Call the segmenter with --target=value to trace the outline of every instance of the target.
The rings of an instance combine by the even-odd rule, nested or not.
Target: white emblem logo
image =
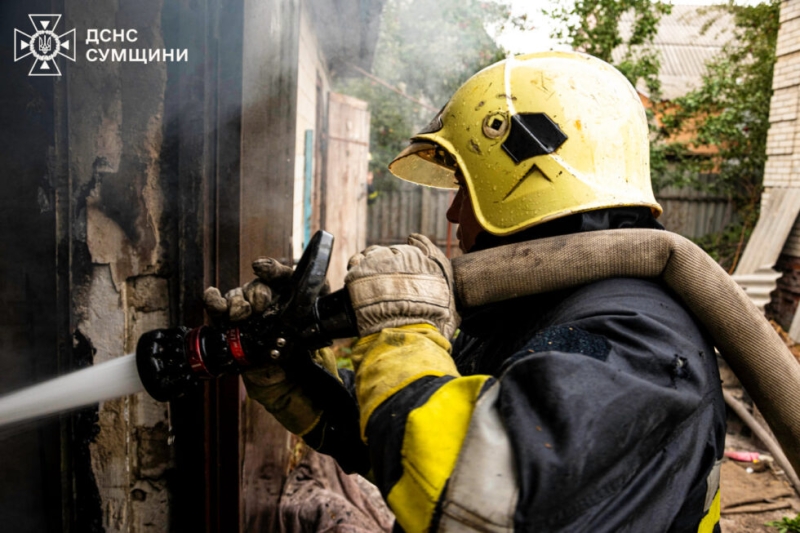
[[[14,40],[14,62],[31,55],[36,59],[29,73],[30,76],[61,76],[56,60],[57,55],[63,56],[72,61],[75,61],[76,38],[74,29],[59,36],[54,31],[62,15],[45,14],[29,16],[35,31],[33,35],[29,35],[15,28]]]

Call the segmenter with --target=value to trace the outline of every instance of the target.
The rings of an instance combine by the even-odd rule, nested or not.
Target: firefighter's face
[[[447,211],[446,216],[447,220],[452,223],[458,224],[457,236],[459,239],[459,246],[465,253],[470,251],[475,244],[477,237],[484,230],[477,221],[468,193],[461,177],[460,172],[456,171],[456,177],[460,186],[451,205]]]

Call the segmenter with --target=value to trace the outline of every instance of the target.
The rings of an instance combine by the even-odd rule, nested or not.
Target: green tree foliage
[[[707,188],[732,198],[738,216],[734,224],[719,235],[709,236],[700,243],[725,265],[733,268],[747,236],[757,220],[766,158],[766,146],[777,36],[779,25],[780,4],[778,0],[750,6],[736,5],[732,2],[708,10],[706,14],[712,16],[706,26],[713,22],[714,13],[729,13],[734,20],[733,36],[716,58],[708,63],[701,87],[677,99],[663,118],[662,139],[675,139],[682,135],[689,139],[682,142],[660,143],[673,172],[667,171],[660,176],[661,184],[693,185],[697,188]],[[715,147],[716,152],[710,157],[692,156],[693,149],[703,146]],[[707,183],[696,180],[697,176],[710,176],[715,179]]]
[[[557,31],[554,36],[569,43],[573,48],[590,54],[616,66],[629,80],[635,87],[641,80],[647,88],[651,98],[657,99],[660,89],[658,74],[660,63],[657,53],[650,47],[657,32],[657,25],[662,15],[670,13],[671,7],[668,3],[657,0],[578,0],[572,6],[561,4],[554,9],[544,12],[562,23],[562,29]],[[630,31],[624,36],[620,30],[620,23],[625,15],[630,17]],[[618,61],[614,61],[613,52],[618,49],[622,50],[622,57]]]
[[[635,87],[644,86],[653,106],[646,111],[653,141],[659,138],[658,124],[655,117],[660,105],[661,84],[658,75],[660,68],[660,58],[652,45],[658,30],[658,24],[662,16],[671,12],[671,4],[658,0],[578,0],[572,5],[562,5],[544,13],[561,22],[562,29],[557,31],[553,36],[569,44],[574,48],[602,59],[618,68]],[[654,175],[661,175],[667,167],[664,145],[652,141],[650,150],[651,169]],[[623,25],[627,30],[623,35]]]
[[[656,190],[668,185],[683,186],[687,185],[725,195],[732,199],[736,210],[736,222],[721,232],[704,238],[699,243],[725,266],[733,267],[747,237],[757,219],[764,169],[775,50],[779,20],[780,0],[772,0],[752,6],[737,5],[732,2],[702,10],[697,16],[707,16],[706,31],[718,16],[729,13],[734,20],[733,36],[716,58],[709,63],[701,87],[672,102],[660,102],[657,75],[661,63],[652,45],[661,16],[670,12],[665,2],[650,0],[577,0],[574,6],[557,8],[549,14],[564,23],[567,28],[556,35],[579,49],[615,64],[635,86],[645,83],[656,112],[661,115],[661,124],[656,123],[651,112],[651,169]],[[627,37],[620,33],[620,22],[624,16],[633,17],[632,29]],[[713,147],[717,151],[711,157],[695,155],[697,147]],[[622,50],[622,57],[611,53]]]
[[[512,20],[507,6],[491,1],[467,0],[387,0],[383,11],[381,28],[371,74],[406,94],[406,98],[375,80],[354,72],[354,76],[345,79],[337,89],[367,101],[370,105],[371,119],[371,168],[377,188],[390,189],[397,185],[388,172],[387,165],[408,143],[409,137],[430,121],[458,87],[472,74],[505,56],[505,52],[494,43],[486,28],[509,23],[522,24],[522,20]]]

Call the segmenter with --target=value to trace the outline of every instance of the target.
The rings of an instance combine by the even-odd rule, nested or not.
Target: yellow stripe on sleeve
[[[425,324],[418,324],[385,329],[379,333],[362,338],[354,345],[351,358],[356,369],[356,394],[360,409],[361,433],[362,439],[366,440],[365,430],[370,417],[377,407],[398,391],[419,378],[427,376],[460,376],[450,355],[450,344],[435,327]]]
[[[700,523],[698,529],[698,533],[713,533],[716,524],[720,521],[721,511],[720,491],[718,490],[715,496],[712,504],[708,511]]]
[[[482,387],[491,376],[480,375],[454,379],[441,387],[421,406],[411,411],[408,417],[401,452],[403,473],[399,481],[392,487],[387,500],[404,530],[409,533],[423,532],[428,530],[438,500],[454,468],[469,427],[473,411]]]

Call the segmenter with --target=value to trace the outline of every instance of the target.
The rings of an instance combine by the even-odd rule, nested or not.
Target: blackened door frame
[[[243,0],[207,0],[194,3],[173,1],[165,2],[164,22],[165,48],[189,48],[189,53],[206,59],[201,64],[175,63],[168,74],[165,115],[176,117],[168,136],[175,140],[169,159],[173,164],[179,205],[175,206],[179,214],[177,251],[178,264],[172,285],[172,301],[177,303],[174,323],[192,326],[204,323],[202,292],[210,284],[224,289],[239,286],[240,199],[240,164]],[[171,416],[176,436],[177,479],[173,485],[173,530],[212,533],[241,531],[241,463],[240,440],[241,398],[239,377],[210,381],[196,393],[172,403]]]

